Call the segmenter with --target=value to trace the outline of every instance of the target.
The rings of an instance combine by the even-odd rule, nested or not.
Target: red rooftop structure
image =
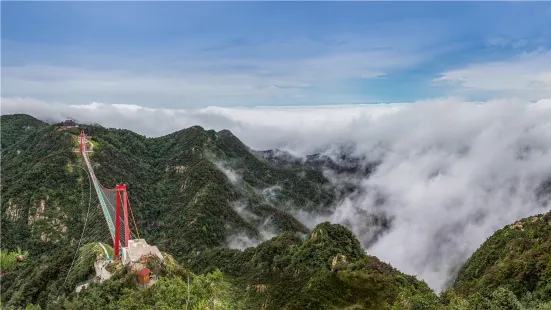
[[[150,279],[150,271],[148,268],[144,268],[140,270],[139,270],[137,274],[138,276],[138,283],[143,285],[144,284],[148,283]]]

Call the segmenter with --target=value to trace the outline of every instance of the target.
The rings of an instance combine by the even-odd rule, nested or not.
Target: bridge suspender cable
[[[128,200],[128,204],[132,218],[134,226],[138,239],[140,239],[139,231],[138,230],[135,219],[133,213],[130,203],[130,200]]]
[[[88,221],[90,213],[91,200],[92,194],[92,183],[90,179],[90,177],[87,172],[89,183],[89,200],[88,205],[87,212],[83,228],[79,241],[70,266],[68,270],[67,274],[62,285],[59,287],[58,292],[65,284],[66,283],[69,276],[71,270],[73,266],[82,242]],[[86,170],[82,167],[79,167],[84,170]]]
[[[88,169],[89,174],[91,178],[103,211],[104,216],[112,238],[115,244],[115,228],[113,223],[112,218],[107,209],[107,206],[103,195],[101,191],[101,187],[94,173],[93,169],[86,153],[86,136],[82,129],[80,136],[79,143],[80,141],[80,151],[84,159],[86,165]]]
[[[120,259],[119,251],[121,243],[120,233],[121,227],[121,218],[120,209],[123,208],[122,223],[124,231],[123,247],[128,247],[128,242],[130,238],[130,232],[128,220],[128,196],[125,184],[119,184],[113,189],[107,189],[100,184],[96,177],[92,166],[88,158],[86,146],[87,140],[83,130],[81,130],[79,141],[80,143],[79,148],[88,169],[89,175],[93,183],[110,233],[113,241],[115,259]],[[111,214],[107,206],[108,202],[113,210],[113,205],[112,200],[115,200],[115,214]],[[138,233],[136,224],[132,212],[132,216],[136,229],[136,233]],[[115,223],[113,223],[113,216],[115,219]],[[114,197],[109,197],[114,193]]]

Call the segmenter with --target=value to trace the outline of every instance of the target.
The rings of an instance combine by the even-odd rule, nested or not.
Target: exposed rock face
[[[184,173],[187,169],[187,167],[183,165],[178,165],[180,166],[174,166],[173,169],[178,173]]]
[[[509,228],[514,229],[518,228],[522,231],[524,231],[522,222],[518,221],[513,224],[509,226],[511,227]]]
[[[28,222],[29,225],[36,223],[36,222],[45,218],[44,214],[46,206],[46,201],[41,199],[40,204],[36,211],[34,216],[29,215]]]
[[[6,209],[5,214],[6,218],[12,221],[14,221],[20,219],[22,215],[21,213],[22,213],[17,204],[13,203],[11,199],[8,201],[8,205]]]
[[[266,291],[267,287],[267,285],[265,284],[258,284],[253,286],[256,292],[262,293]]]
[[[50,239],[48,239],[48,234],[47,236],[46,232],[42,232],[40,237],[41,241],[46,242]]]
[[[331,265],[331,271],[333,272],[337,272],[342,269],[346,266],[347,262],[346,256],[345,256],[341,254],[337,254],[333,259]]]

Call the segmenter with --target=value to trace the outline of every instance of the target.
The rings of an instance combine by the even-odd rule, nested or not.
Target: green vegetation
[[[365,253],[354,235],[344,226],[322,223],[310,231],[287,211],[297,210],[324,213],[345,193],[333,187],[316,166],[336,164],[317,157],[306,163],[274,163],[274,159],[256,155],[228,131],[207,131],[197,126],[157,138],[147,138],[127,130],[109,129],[98,126],[82,126],[93,137],[94,151],[90,156],[97,176],[106,187],[125,182],[141,235],[164,251],[165,261],[149,260],[147,265],[160,279],[149,289],[136,288],[136,276],[115,264],[108,267],[114,276],[101,284],[93,283],[95,257],[104,253],[98,243],[111,244],[105,225],[100,216],[87,220],[87,231],[105,234],[87,234],[80,240],[88,208],[90,185],[79,154],[74,152],[79,129],[60,130],[26,115],[1,116],[2,175],[1,234],[1,300],[3,309],[174,309],[336,309],[490,309],[551,310],[551,212],[521,220],[498,231],[483,244],[461,268],[453,285],[439,297],[424,283]],[[278,236],[242,251],[226,248],[228,237],[239,234],[258,239],[260,227],[267,224]],[[350,166],[343,173],[369,174],[373,167]],[[75,287],[83,283],[91,283],[85,291],[76,294]],[[20,252],[25,258],[24,263],[15,263]],[[79,263],[72,266],[74,256]]]
[[[28,256],[28,252],[21,252],[21,249],[18,248],[17,251],[0,251],[0,274],[4,274],[13,271],[19,265],[23,265],[25,260]],[[22,262],[17,260],[20,256],[23,260]]]
[[[1,119],[2,153],[1,191],[2,252],[19,248],[28,252],[33,264],[22,267],[2,279],[2,302],[22,306],[33,303],[45,306],[49,297],[70,292],[72,280],[62,287],[83,228],[88,208],[89,182],[79,154],[72,151],[78,146],[76,139],[81,128],[94,140],[94,151],[91,155],[97,176],[105,186],[112,187],[123,182],[127,184],[131,203],[140,232],[152,244],[180,258],[200,250],[226,245],[227,238],[235,234],[244,234],[252,238],[259,237],[258,227],[268,221],[274,231],[308,232],[307,228],[285,211],[291,208],[315,208],[326,209],[336,196],[322,173],[309,168],[278,169],[270,167],[267,162],[252,155],[246,146],[227,131],[215,132],[193,127],[159,138],[149,139],[126,130],[109,129],[98,126],[84,126],[67,130],[61,130],[26,115],[3,115]],[[241,183],[235,183],[217,167],[220,163],[240,174]],[[111,243],[106,230],[104,235],[85,235],[82,243],[95,242]],[[87,232],[101,231],[104,224],[99,216],[87,222]],[[268,197],[261,190],[277,185],[282,193]],[[235,210],[235,204],[240,204],[249,216],[244,217]],[[308,173],[308,178],[301,177],[300,171]]]
[[[462,267],[452,288],[443,294],[443,298],[446,303],[453,299],[457,309],[487,308],[492,309],[521,309],[551,309],[551,212],[544,215],[538,215],[520,220],[499,230],[484,242],[480,247]],[[503,308],[494,308],[501,304]],[[466,305],[461,308],[460,304]]]
[[[61,307],[67,309],[175,309],[185,309],[187,304],[188,309],[215,309],[220,310],[239,309],[243,307],[238,300],[234,298],[229,284],[222,273],[216,270],[212,273],[201,275],[195,275],[185,269],[170,258],[161,263],[156,274],[161,276],[154,285],[146,290],[136,287],[136,273],[127,274],[122,270],[116,272],[112,278],[99,285],[94,283],[80,293],[72,293],[68,296],[51,304],[51,307]],[[187,282],[189,279],[189,288]]]
[[[1,115],[1,147],[3,153],[18,142],[21,142],[31,134],[49,126],[47,124],[37,119],[25,114],[16,114],[12,115]]]
[[[289,231],[307,233],[307,228],[285,211],[302,208],[321,212],[327,210],[337,197],[333,189],[320,171],[305,167],[289,169],[271,167],[267,161],[254,156],[246,146],[228,131],[206,131],[197,126],[182,130],[163,137],[149,139],[126,130],[109,129],[95,126],[83,128],[96,141],[92,158],[97,176],[106,187],[126,182],[139,227],[151,242],[180,258],[189,253],[226,244],[226,239],[233,234],[244,234],[252,238],[259,237],[258,227],[269,219],[273,230],[277,232]],[[240,182],[235,183],[220,168],[220,164],[239,175]],[[234,204],[241,204],[250,216],[245,218],[235,210]],[[268,196],[261,190],[278,185],[277,194]],[[306,177],[299,176],[301,171],[307,173]]]
[[[198,255],[189,257],[188,262],[192,269],[199,273],[207,272],[218,268],[230,277],[232,283],[240,289],[241,299],[245,301],[246,309],[327,309],[353,307],[360,309],[392,309],[393,305],[403,304],[405,296],[409,296],[410,304],[399,309],[413,309],[424,303],[437,305],[438,299],[425,283],[407,275],[403,274],[372,256],[366,256],[355,236],[345,227],[326,222],[318,225],[304,241],[293,233],[285,233],[255,247],[240,251],[222,248],[209,249]]]
[[[165,260],[162,264],[157,260],[148,261],[147,265],[160,278],[151,288],[141,289],[136,286],[136,275],[117,268],[112,278],[100,284],[91,283],[89,287],[80,293],[73,292],[51,298],[44,304],[47,308],[82,309],[184,309],[187,303],[189,309],[327,309],[349,307],[360,309],[426,309],[423,305],[438,305],[438,299],[425,283],[403,274],[372,256],[366,256],[351,232],[342,226],[322,223],[304,240],[289,232],[262,243],[257,247],[243,251],[215,248],[188,259],[189,264],[196,267],[197,272],[193,273],[178,263],[169,255],[164,253]],[[96,244],[88,244],[80,249],[80,255],[94,257],[100,252]],[[92,275],[86,270],[76,271],[80,281]],[[226,252],[225,258],[218,259],[219,255],[211,254]]]
[[[24,307],[29,304],[38,304],[44,307],[48,304],[52,304],[61,296],[74,290],[77,285],[91,278],[94,274],[93,262],[98,254],[102,252],[101,248],[95,243],[85,244],[78,252],[77,256],[80,262],[74,266],[66,283],[65,281],[74,253],[74,249],[69,247],[46,253],[40,256],[31,256],[25,267],[17,269],[13,272],[3,276],[2,281],[2,301],[10,306],[19,307]]]

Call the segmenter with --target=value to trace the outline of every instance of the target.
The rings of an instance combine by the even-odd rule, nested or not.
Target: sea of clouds
[[[361,193],[343,200],[329,217],[318,217],[305,214],[297,216],[309,227],[325,219],[349,226],[366,248],[367,253],[378,257],[404,272],[415,275],[424,280],[436,291],[440,291],[453,277],[458,265],[462,263],[496,230],[523,217],[544,212],[549,209],[536,201],[535,190],[551,176],[551,99],[534,102],[515,100],[498,100],[483,102],[464,102],[454,99],[444,99],[421,102],[372,105],[307,107],[206,108],[194,110],[174,110],[145,108],[137,106],[94,103],[86,105],[66,105],[23,98],[2,98],[2,114],[27,113],[44,120],[59,121],[69,117],[83,123],[98,123],[107,127],[126,128],[148,136],[159,136],[194,125],[217,130],[228,129],[253,149],[283,149],[297,156],[323,151],[330,155],[342,144],[355,144],[355,155],[382,162],[372,175],[358,182],[364,189]],[[374,229],[365,215],[382,213],[392,219],[391,228],[372,244]],[[238,244],[249,246],[244,237]],[[381,194],[384,198],[382,205],[378,198]]]

